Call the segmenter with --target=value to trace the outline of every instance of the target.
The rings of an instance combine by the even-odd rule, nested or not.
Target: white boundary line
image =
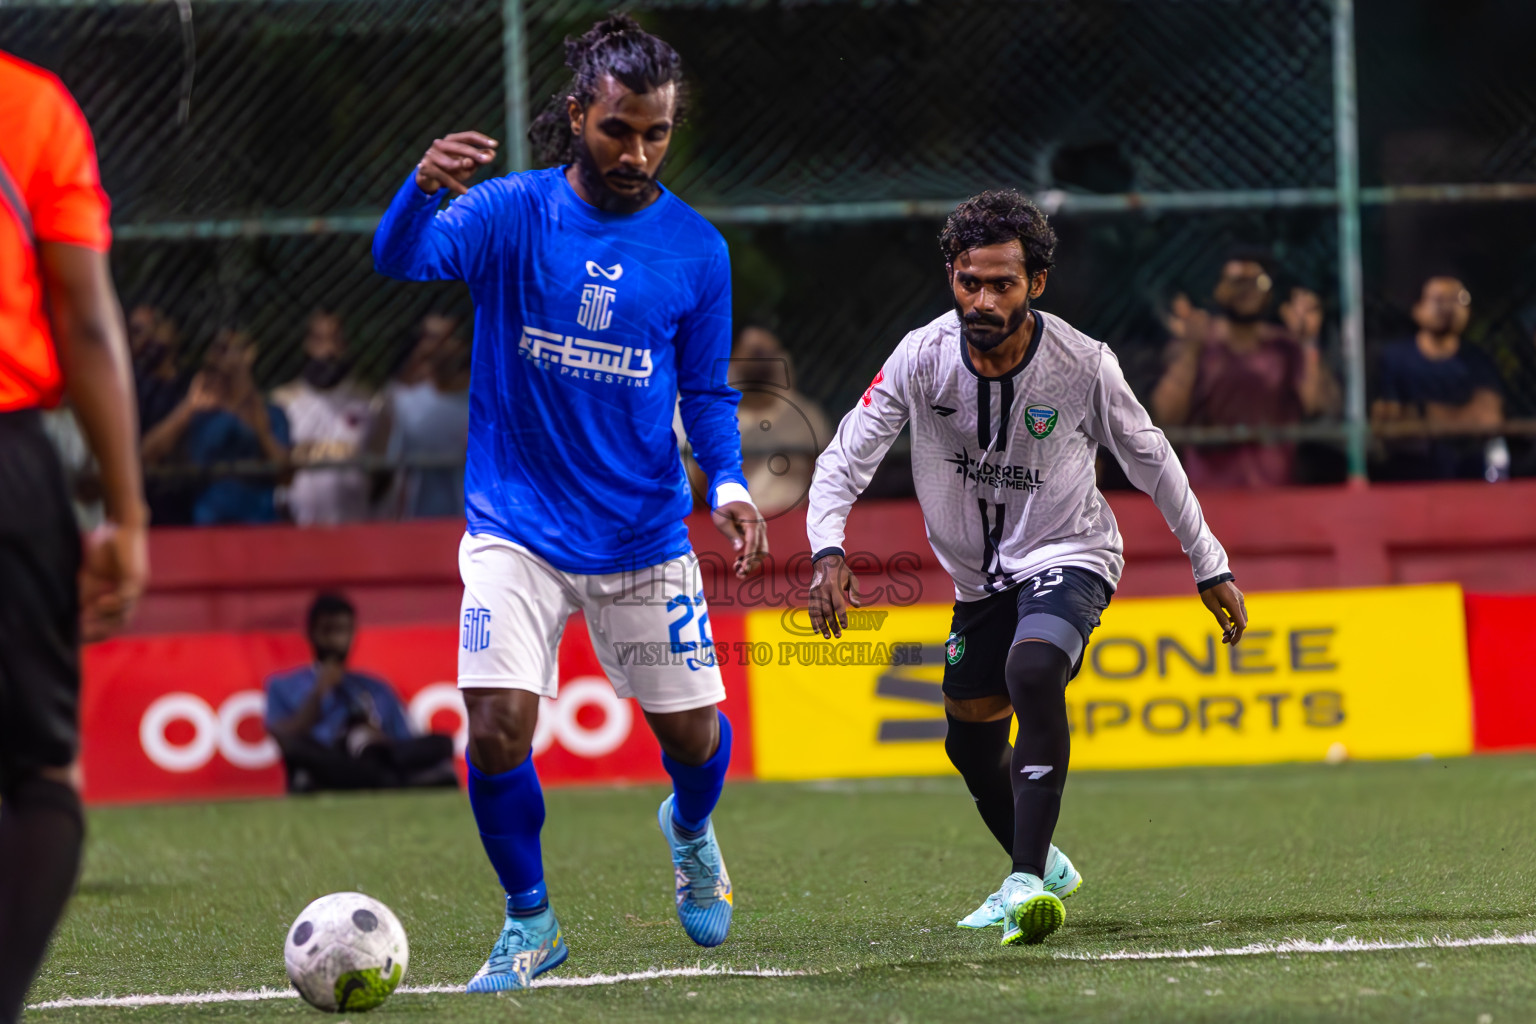
[[[294,989],[263,987],[256,990],[230,990],[194,993],[65,998],[28,1005],[27,1010],[40,1010],[97,1007],[134,1007],[168,1005],[194,1005],[299,998]],[[726,976],[775,978],[805,975],[802,971],[770,969],[740,970],[712,966],[671,969],[655,969],[630,973],[563,976],[547,975],[533,980],[531,988],[599,986],[654,979]],[[463,993],[463,985],[402,985],[395,991],[405,994],[440,994]]]
[[[1536,931],[1509,936],[1499,934],[1461,939],[1435,937],[1398,941],[1361,940],[1354,938],[1316,942],[1304,940],[1286,940],[1276,943],[1255,943],[1244,946],[1219,949],[1208,946],[1195,949],[1156,951],[1122,951],[1098,954],[1086,953],[1056,953],[1058,959],[1089,961],[1170,960],[1301,953],[1346,953],[1414,949],[1440,949],[1499,946],[1536,946]]]
[[[1088,962],[1198,959],[1224,957],[1318,953],[1352,953],[1415,949],[1445,949],[1508,946],[1536,946],[1536,931],[1506,936],[1499,933],[1462,939],[1435,937],[1398,941],[1348,939],[1319,941],[1291,940],[1218,949],[1208,946],[1195,949],[1054,954],[1056,959]],[[298,998],[294,990],[265,987],[256,990],[66,998],[29,1005],[28,1010],[171,1005],[194,1005]],[[714,966],[670,969],[658,969],[629,973],[539,977],[532,984],[532,988],[589,987],[665,978],[730,977],[780,978],[812,975],[819,972],[771,969],[737,970]],[[463,992],[462,985],[405,986],[396,990],[403,994],[449,994]]]

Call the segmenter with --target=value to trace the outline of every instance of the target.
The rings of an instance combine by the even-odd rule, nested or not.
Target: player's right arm
[[[469,195],[468,180],[495,157],[497,141],[477,131],[455,132],[434,141],[395,196],[375,232],[373,247],[376,270],[388,276],[408,280],[468,280],[477,275],[491,238],[486,214],[472,203],[453,203],[439,216],[442,199],[450,192],[454,197]]]
[[[830,444],[818,458],[808,498],[807,532],[814,563],[809,598],[810,625],[825,638],[839,636],[847,623],[847,606],[859,607],[856,579],[846,565],[843,545],[847,517],[856,501],[910,416],[908,343],[906,339],[894,351],[853,409],[844,417]]]

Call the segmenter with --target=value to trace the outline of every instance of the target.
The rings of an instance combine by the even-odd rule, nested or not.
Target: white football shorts
[[[554,698],[558,691],[558,647],[568,618],[577,611],[583,612],[596,654],[619,698],[635,698],[644,710],[654,713],[680,712],[717,704],[726,696],[716,659],[698,560],[692,552],[666,563],[630,572],[590,575],[563,572],[519,544],[492,536],[466,534],[460,542],[459,563],[464,587],[457,682],[460,688],[515,688]]]

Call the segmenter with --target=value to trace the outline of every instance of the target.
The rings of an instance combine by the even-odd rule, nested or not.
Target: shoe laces
[[[686,884],[690,896],[698,898],[712,897],[719,898],[724,894],[723,874],[718,865],[711,865],[705,854],[715,846],[710,841],[710,835],[708,831],[696,838],[684,839],[675,847],[675,864],[680,882]]]
[[[509,917],[493,948],[490,960],[509,960],[521,952],[537,947],[532,941],[526,920]]]

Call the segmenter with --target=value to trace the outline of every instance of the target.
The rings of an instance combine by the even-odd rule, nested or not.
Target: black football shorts
[[[1084,568],[1069,566],[1048,569],[1005,591],[977,601],[955,603],[951,631],[945,646],[946,661],[942,693],[955,700],[965,700],[1007,693],[1004,671],[1009,650],[1018,640],[1039,639],[1049,641],[1067,653],[1074,678],[1081,666],[1085,647],[1114,591],[1100,575]]]
[[[65,767],[75,759],[78,747],[79,653],[78,575],[81,559],[81,542],[60,463],[36,410],[0,413],[0,797],[44,767]]]

